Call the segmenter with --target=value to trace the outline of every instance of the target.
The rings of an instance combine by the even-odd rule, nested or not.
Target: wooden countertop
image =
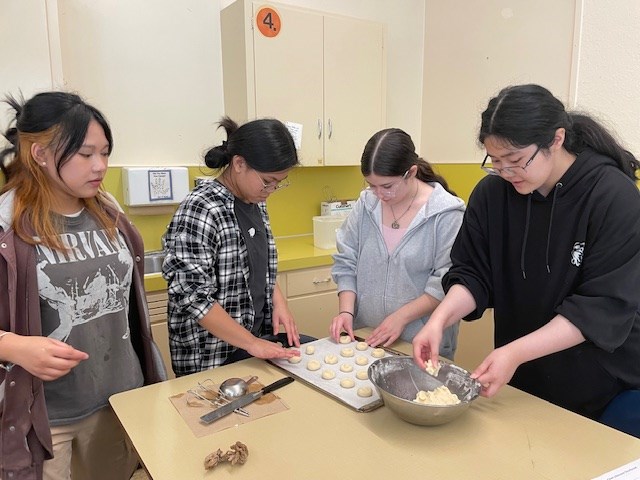
[[[275,239],[278,252],[278,272],[284,272],[298,269],[321,266],[331,265],[333,262],[332,255],[337,251],[334,249],[324,249],[316,248],[313,243],[313,235],[303,235],[294,237],[278,237]],[[145,290],[149,292],[153,291],[167,289],[167,284],[160,273],[151,274],[145,275]]]
[[[461,417],[448,424],[435,427],[416,426],[402,421],[384,406],[370,413],[359,413],[299,381],[278,390],[277,394],[289,406],[288,410],[197,439],[170,402],[169,397],[195,386],[197,382],[209,378],[218,383],[229,377],[257,375],[264,385],[286,376],[285,372],[263,360],[251,359],[241,362],[112,396],[110,402],[137,450],[150,476],[155,480],[193,479],[197,478],[305,479],[357,478],[392,479],[402,472],[404,478],[463,479],[541,479],[581,480],[590,479],[640,458],[640,440],[604,426],[510,387],[504,387],[494,399],[478,398]],[[248,445],[249,455],[246,465],[232,467],[227,463],[206,474],[203,465],[205,456],[219,448],[225,451],[238,440]],[[410,354],[410,344],[400,343],[392,347]]]

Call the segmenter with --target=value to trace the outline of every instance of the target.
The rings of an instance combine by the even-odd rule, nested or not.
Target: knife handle
[[[271,392],[287,385],[293,382],[295,378],[291,377],[285,377],[265,387],[264,387],[262,391],[263,395]]]

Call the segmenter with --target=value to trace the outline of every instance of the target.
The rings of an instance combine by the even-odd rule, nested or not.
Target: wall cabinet
[[[302,126],[299,154],[301,163],[306,166],[331,165],[358,165],[366,141],[385,125],[386,65],[384,51],[384,28],[382,24],[353,18],[332,15],[275,4],[254,3],[249,0],[238,0],[221,11],[224,96],[226,114],[240,122],[256,118],[273,117],[285,122],[292,122]]]
[[[331,321],[338,313],[339,307],[336,285],[331,278],[331,266],[288,271],[278,275],[278,283],[283,293],[287,299],[289,308],[295,319],[300,333],[313,336],[317,338],[323,338],[329,336],[329,329]]]

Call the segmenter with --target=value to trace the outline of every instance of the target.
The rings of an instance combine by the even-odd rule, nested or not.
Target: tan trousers
[[[54,455],[53,459],[45,461],[43,480],[129,480],[135,470],[138,463],[137,455],[126,438],[124,431],[111,408],[107,406],[85,419],[69,425],[51,427]]]

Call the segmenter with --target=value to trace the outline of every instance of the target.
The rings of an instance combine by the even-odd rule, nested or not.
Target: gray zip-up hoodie
[[[450,194],[438,183],[430,183],[435,188],[428,201],[413,219],[406,233],[393,252],[389,254],[382,233],[382,206],[375,194],[367,190],[362,192],[352,211],[337,233],[337,245],[338,253],[334,255],[333,278],[338,287],[338,291],[352,291],[356,292],[355,329],[367,326],[376,327],[390,314],[425,293],[439,300],[445,298],[441,280],[451,265],[450,251],[462,222],[464,211],[464,202],[459,198]],[[440,352],[442,356],[452,359],[457,345],[458,322],[445,331]],[[406,326],[400,337],[409,343],[429,319],[425,315]]]

